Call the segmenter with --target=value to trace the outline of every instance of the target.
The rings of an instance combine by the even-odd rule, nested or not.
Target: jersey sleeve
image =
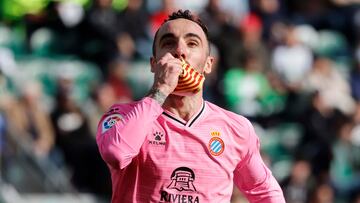
[[[98,125],[96,139],[100,153],[106,163],[115,169],[122,169],[129,165],[134,157],[137,156],[149,130],[151,129],[159,115],[163,112],[163,110],[158,102],[148,97],[146,97],[139,102],[132,104],[121,104],[112,106],[109,111],[102,116]]]
[[[248,134],[245,140],[247,150],[243,158],[236,168],[234,172],[234,181],[235,185],[239,188],[251,203],[286,203],[281,189],[278,183],[268,168],[264,163],[261,157],[260,152],[260,143],[258,138],[251,123],[245,118],[246,127],[248,127]]]

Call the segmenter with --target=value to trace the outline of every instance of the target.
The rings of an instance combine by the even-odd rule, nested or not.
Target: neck
[[[192,96],[182,96],[174,95],[172,94],[168,96],[163,105],[163,108],[171,112],[186,121],[190,120],[190,119],[194,114],[198,112],[201,107],[202,103],[202,91]]]

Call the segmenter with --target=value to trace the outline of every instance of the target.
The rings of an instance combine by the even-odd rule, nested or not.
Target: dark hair
[[[194,15],[188,10],[183,11],[181,9],[176,12],[174,12],[170,15],[168,17],[162,24],[160,27],[167,22],[172,20],[181,19],[186,19],[196,23],[197,24],[201,27],[205,35],[207,40],[209,41],[208,38],[208,30],[206,26],[201,20],[198,16]],[[155,44],[159,29],[156,31],[154,38],[152,46],[152,53],[154,57],[155,55]],[[210,49],[210,46],[209,47]]]

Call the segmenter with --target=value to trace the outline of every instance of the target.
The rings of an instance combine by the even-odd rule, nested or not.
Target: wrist
[[[151,88],[147,96],[155,100],[161,105],[165,102],[166,99],[169,94],[166,94],[158,88],[153,88],[155,87]]]

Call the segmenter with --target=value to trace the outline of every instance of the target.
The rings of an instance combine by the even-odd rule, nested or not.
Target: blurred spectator
[[[128,60],[120,58],[115,58],[109,65],[109,73],[106,81],[114,91],[116,97],[119,102],[128,102],[132,100],[133,100],[133,96],[132,91],[127,80],[127,74],[129,70],[131,67]]]
[[[150,24],[150,29],[152,37],[154,35],[155,35],[156,30],[157,30],[168,16],[170,14],[174,11],[175,11],[177,7],[176,8],[175,0],[161,0],[162,4],[161,3],[161,8],[153,13],[151,16],[149,24]]]
[[[270,68],[269,61],[270,63],[268,49],[263,42],[261,37],[262,33],[262,23],[258,16],[251,13],[243,18],[240,22],[238,26],[239,26],[239,33],[241,37],[241,41],[238,41],[238,45],[233,47],[232,50],[226,57],[230,66],[242,66],[244,62],[245,55],[250,52],[256,53],[258,57],[257,59],[261,65],[262,69],[258,71],[264,71]]]
[[[125,32],[121,33],[119,33],[116,37],[116,51],[115,49],[113,54],[112,52],[113,58],[123,58],[127,60],[131,60],[134,58],[136,51],[136,45],[133,39],[130,35],[129,33]],[[109,65],[113,59],[110,59],[108,64],[106,65]],[[105,75],[109,74],[108,73],[107,71]]]
[[[284,194],[287,203],[307,203],[309,199],[310,195],[310,192],[314,186],[313,187],[314,181],[312,180],[311,173],[311,163],[305,160],[298,160],[293,163],[292,169],[290,173],[290,176],[285,179],[281,184]]]
[[[313,62],[312,53],[310,49],[300,43],[296,34],[294,25],[287,25],[285,29],[285,35],[283,39],[283,44],[278,46],[273,50],[272,61],[272,65],[274,70],[280,77],[283,82],[289,89],[297,91],[301,83],[305,78],[310,71]]]
[[[222,26],[227,20],[227,14],[221,9],[220,4],[220,0],[209,0],[203,11],[199,14],[204,23],[207,25],[209,32],[209,38],[212,40],[219,38],[222,31]]]
[[[265,40],[269,40],[271,28],[275,22],[281,21],[284,17],[283,11],[281,9],[281,0],[255,0],[257,1],[253,1],[253,9],[255,13],[259,16],[262,22],[262,28],[263,30],[262,35]]]
[[[265,74],[261,71],[263,68],[261,62],[257,53],[248,53],[245,57],[244,68],[237,67],[230,69],[225,73],[224,80],[224,91],[226,100],[229,108],[238,113],[254,118],[257,116],[270,114],[277,110],[276,108],[281,108],[281,104],[283,104],[283,97],[273,89],[270,85]]]
[[[268,46],[271,51],[272,55],[274,50],[274,49],[279,46],[284,44],[284,39],[286,35],[287,31],[287,25],[285,20],[281,20],[283,21],[277,21],[272,24],[268,33],[269,37],[266,41],[267,46]]]
[[[81,110],[72,97],[73,81],[68,78],[59,78],[58,83],[58,91],[56,97],[56,105],[54,110],[51,115],[51,120],[55,129],[56,137],[56,144],[62,151],[67,165],[72,174],[71,177],[73,183],[78,190],[82,192],[88,192],[108,196],[110,187],[109,176],[105,163],[102,160],[98,152],[94,137],[91,133],[88,121],[85,114]],[[98,174],[95,177],[94,174]]]
[[[337,139],[333,146],[333,152],[334,156],[333,160],[331,164],[331,179],[335,187],[337,195],[341,198],[347,200],[345,201],[350,201],[350,197],[354,196],[360,192],[360,175],[359,171],[360,167],[360,147],[354,144],[351,139],[351,132],[354,127],[354,123],[352,122],[351,118],[347,118],[340,124],[337,133]]]
[[[232,23],[230,21],[231,18],[229,13],[226,12],[221,6],[221,1],[215,0],[209,0],[203,11],[202,10],[199,14],[204,23],[209,29],[209,39],[219,50],[220,55],[219,56],[220,60],[219,61],[219,69],[218,73],[220,77],[223,77],[224,72],[230,67],[235,66],[231,61],[232,58],[230,57],[233,51],[241,44],[241,40],[239,31],[236,26]]]
[[[59,17],[65,26],[65,27],[70,28],[74,27],[80,23],[83,19],[85,14],[85,10],[84,9],[80,3],[80,1],[64,1],[59,3],[57,7],[57,10]]]
[[[23,90],[22,88],[22,93],[19,99],[15,104],[10,106],[9,113],[9,123],[12,129],[14,134],[19,136],[19,139],[21,136],[24,142],[29,142],[35,155],[40,158],[46,159],[50,160],[50,156],[54,146],[54,142],[55,138],[54,130],[51,124],[50,119],[49,112],[46,111],[42,102],[41,101],[43,97],[43,93],[41,84],[37,81],[30,81],[25,83]],[[60,161],[58,160],[52,160],[55,161]]]
[[[310,160],[312,168],[313,174],[320,179],[324,178],[321,176],[328,176],[328,172],[330,167],[330,162],[332,159],[331,145],[333,142],[336,136],[334,127],[337,114],[334,109],[326,105],[324,99],[318,92],[314,92],[310,97],[310,106],[303,115],[302,121],[304,128],[304,135],[298,147],[298,156],[304,157],[309,160]]]
[[[118,32],[118,30],[119,16],[117,12],[112,6],[112,0],[95,0],[93,5],[89,11],[86,15],[86,20],[88,24],[90,32],[94,33],[103,40],[110,41],[112,41],[115,37]],[[90,34],[92,33],[87,33]]]
[[[247,0],[241,0],[237,1],[227,0],[221,0],[220,3],[221,8],[227,13],[230,18],[230,23],[234,24],[236,27],[239,21],[240,21],[246,16],[250,13],[249,2],[251,1]]]
[[[355,1],[331,0],[326,1],[322,0],[313,0],[311,1],[307,0],[305,1],[286,1],[287,3],[289,18],[296,22],[301,24],[304,23],[310,24],[319,30],[322,29],[328,29],[342,32],[346,37],[352,41],[359,37],[355,35],[357,31],[356,27],[356,23],[353,17],[354,17],[359,9],[359,2]]]
[[[204,84],[204,90],[203,95],[204,93],[204,98],[208,101],[210,101],[218,105],[223,106],[222,94],[224,92],[221,92],[220,87],[220,79],[218,75],[219,63],[219,51],[217,47],[213,44],[211,44],[210,47],[210,54],[214,57],[214,61],[212,67],[211,73],[205,76],[206,78]]]
[[[81,32],[82,38],[79,42],[82,49],[80,53],[83,58],[96,62],[104,72],[104,75],[106,75],[105,71],[107,64],[111,57],[113,57],[113,53],[116,48],[115,42],[118,34],[119,34],[119,29],[123,27],[119,25],[120,21],[119,13],[112,7],[113,0],[95,0],[93,4],[90,9],[86,12],[84,21],[81,24]]]
[[[269,69],[270,60],[269,59],[269,54],[268,49],[263,42],[261,36],[263,32],[263,25],[260,19],[254,14],[249,14],[242,20],[240,24],[240,28],[242,35],[242,41],[244,49],[244,52],[256,52],[259,56],[260,63],[261,63],[264,69],[261,71],[265,71]]]
[[[289,9],[289,14],[291,11],[291,18],[299,23],[303,23],[306,21],[311,21],[311,25],[315,25],[315,27],[319,27],[320,26],[322,22],[321,23],[322,18],[325,19],[324,17],[327,13],[329,10],[329,5],[330,7],[329,1],[318,0],[312,1],[307,0],[305,1],[300,2],[292,1],[287,1],[287,5]]]
[[[46,53],[51,55],[58,54],[71,54],[78,53],[79,46],[74,45],[79,43],[79,31],[77,25],[83,20],[85,13],[83,7],[79,3],[67,2],[52,1],[47,4],[47,8],[37,13],[30,13],[26,15],[25,14],[25,18],[27,49],[30,53],[33,53],[33,47],[31,43],[34,34],[39,30],[48,30],[51,34],[52,38],[48,41],[49,45],[50,53]]]
[[[353,69],[351,74],[350,77],[350,83],[352,95],[354,99],[358,102],[360,102],[360,42],[359,42],[355,51],[354,69]]]
[[[119,20],[118,18],[120,30],[117,35],[125,33],[129,33],[129,37],[132,38],[128,40],[134,41],[135,45],[134,47],[135,49],[134,55],[136,54],[136,56],[132,56],[130,57],[135,57],[145,59],[149,58],[151,53],[151,41],[149,35],[149,15],[146,9],[145,10],[144,0],[128,0],[128,5],[124,10],[119,13]]]
[[[313,68],[307,77],[304,81],[305,89],[312,91],[318,91],[321,97],[323,97],[324,104],[328,106],[339,110],[343,113],[348,115],[354,112],[355,108],[355,104],[353,99],[351,96],[351,90],[349,84],[346,80],[338,71],[334,66],[334,62],[328,58],[319,56],[315,59],[314,63]]]
[[[329,184],[325,183],[320,183],[319,185],[318,183],[314,190],[311,198],[310,203],[334,203],[336,202],[335,195],[333,188]]]

